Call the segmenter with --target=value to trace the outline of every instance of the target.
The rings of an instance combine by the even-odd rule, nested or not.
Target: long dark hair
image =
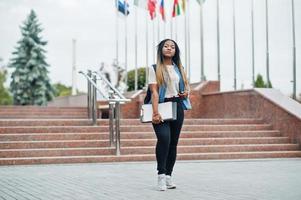
[[[162,48],[163,49],[165,42],[170,41],[172,41],[175,45],[175,54],[172,58],[172,60],[176,65],[180,67],[181,66],[182,68],[182,65],[180,57],[180,50],[178,45],[174,40],[170,39],[165,39],[161,41],[157,46],[157,58],[159,62],[159,59],[162,64],[164,60],[163,52]]]
[[[165,80],[164,79],[164,74],[163,76],[165,69],[164,64],[164,60],[163,49],[165,42],[170,41],[172,41],[175,45],[175,54],[172,58],[173,63],[175,63],[179,69],[182,75],[185,85],[186,89],[190,88],[189,87],[189,86],[186,75],[183,68],[180,57],[180,51],[179,47],[175,41],[171,39],[164,39],[158,44],[157,49],[157,61],[156,74],[157,82],[159,86],[163,84],[164,84]]]

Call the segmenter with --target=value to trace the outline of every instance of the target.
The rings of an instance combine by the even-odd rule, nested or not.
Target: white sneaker
[[[157,189],[160,191],[165,191],[167,189],[166,182],[166,178],[165,174],[162,174],[158,175],[158,182]]]
[[[166,176],[166,183],[167,189],[175,189],[176,187],[176,186],[172,181],[171,176],[167,175]]]

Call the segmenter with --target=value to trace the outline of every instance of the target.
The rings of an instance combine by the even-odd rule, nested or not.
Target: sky
[[[0,56],[3,60],[2,65],[8,63],[17,44],[17,41],[21,38],[20,27],[32,8],[36,12],[43,31],[41,35],[48,43],[46,47],[46,55],[49,66],[49,75],[53,84],[59,82],[70,86],[72,81],[72,39],[76,39],[76,69],[86,71],[87,69],[98,70],[103,62],[110,65],[116,57],[116,12],[113,0],[0,0]],[[274,88],[281,90],[285,94],[289,96],[292,92],[293,63],[292,54],[292,31],[291,0],[269,0],[269,38],[270,60],[270,78]],[[148,65],[154,64],[153,55],[155,47],[159,41],[165,38],[171,38],[170,30],[172,0],[165,0],[166,12],[167,19],[165,25],[161,19],[158,26],[158,17],[154,22],[150,21],[147,12],[141,8],[136,9],[132,0],[128,0],[130,7],[130,14],[127,19],[127,56],[128,70],[135,69],[135,19],[137,15],[138,67],[146,66],[146,21],[148,25]],[[252,51],[251,28],[251,0],[236,0],[235,4],[237,83],[237,89],[246,89],[252,87]],[[233,7],[232,0],[220,0],[220,31],[221,91],[233,90],[234,69],[233,30]],[[207,80],[217,80],[217,22],[216,0],[206,0],[203,7],[204,29],[204,69]],[[254,0],[255,75],[259,73],[266,77],[266,59],[265,0]],[[190,4],[189,24],[190,28],[190,56],[191,82],[200,82],[200,7],[195,0],[189,0]],[[301,0],[295,0],[295,18],[297,61],[297,94],[301,94]],[[180,15],[173,23],[173,31],[172,38],[176,40],[180,48],[182,61],[185,67],[185,53],[184,16]],[[124,66],[125,60],[125,21],[123,16],[119,14],[118,19],[119,29],[118,34],[119,48],[118,55],[120,63]],[[78,73],[77,80],[77,86],[80,91],[86,91],[86,80]],[[155,36],[153,39],[153,30],[155,30]]]

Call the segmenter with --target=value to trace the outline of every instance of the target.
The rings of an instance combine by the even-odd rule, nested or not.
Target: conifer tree
[[[263,79],[262,75],[258,74],[255,82],[255,87],[258,88],[265,88],[265,83]]]
[[[34,11],[32,9],[27,18],[23,23],[21,27],[21,31],[22,35],[21,39],[17,42],[17,46],[12,54],[13,54],[9,67],[14,68],[14,70],[11,76],[12,80],[10,84],[10,88],[13,95],[13,101],[15,105],[46,105],[48,101],[53,99],[54,94],[55,90],[50,83],[50,80],[48,76],[49,71],[48,70],[49,65],[47,64],[45,54],[44,46],[48,43],[42,39],[40,35],[42,31],[41,25],[38,21],[37,17]]]
[[[12,98],[9,93],[7,89],[8,88],[5,88],[4,84],[5,84],[7,73],[7,71],[4,66],[3,68],[0,64],[0,105],[8,105],[12,104]],[[1,62],[1,57],[0,60]]]
[[[271,88],[273,87],[271,82],[269,80],[266,84],[265,81],[263,79],[262,75],[260,74],[258,74],[255,82],[255,87],[258,88]]]

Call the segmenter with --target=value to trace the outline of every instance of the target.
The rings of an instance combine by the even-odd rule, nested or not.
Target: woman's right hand
[[[152,122],[155,124],[159,124],[159,123],[163,122],[161,115],[158,113],[154,113],[152,118]]]

